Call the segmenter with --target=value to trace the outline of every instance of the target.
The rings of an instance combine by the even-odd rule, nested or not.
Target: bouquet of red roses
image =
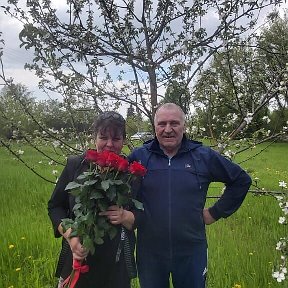
[[[99,152],[91,149],[86,152],[85,159],[89,164],[89,169],[78,176],[75,181],[71,182],[66,186],[65,190],[69,190],[75,197],[75,204],[73,210],[76,219],[63,219],[62,224],[64,231],[72,227],[71,237],[75,236],[79,237],[83,246],[93,255],[95,251],[95,246],[104,243],[103,238],[108,234],[111,240],[117,233],[117,228],[108,221],[107,217],[98,214],[107,210],[109,206],[114,205],[121,207],[133,206],[138,209],[143,209],[142,205],[139,201],[132,199],[130,182],[135,178],[139,176],[144,176],[146,172],[146,168],[136,161],[130,163],[124,158],[112,152],[107,151]],[[80,274],[81,267],[81,263],[73,263],[73,270],[69,282],[67,278],[63,287],[75,287],[69,284],[74,277],[76,269]]]

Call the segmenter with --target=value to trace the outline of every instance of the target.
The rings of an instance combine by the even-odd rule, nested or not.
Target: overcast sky
[[[47,96],[37,88],[38,79],[33,73],[23,69],[25,63],[32,62],[32,50],[27,51],[23,48],[20,49],[20,42],[18,36],[21,29],[21,23],[18,21],[5,15],[2,8],[0,8],[0,29],[3,33],[3,38],[5,41],[3,61],[4,63],[4,68],[6,77],[12,77],[16,83],[21,83],[28,87],[28,90],[32,92],[35,97],[42,99]],[[66,1],[62,0],[52,0],[56,8],[62,8],[66,6]],[[5,0],[1,0],[1,6],[7,1]],[[53,96],[51,93],[50,97],[59,97],[55,93]],[[288,2],[282,6],[286,8],[288,7]],[[0,84],[4,84],[2,80],[0,80]],[[27,2],[23,0],[20,0],[20,2]],[[262,15],[262,19],[264,19],[265,15]],[[266,11],[266,15],[269,12],[270,11]]]

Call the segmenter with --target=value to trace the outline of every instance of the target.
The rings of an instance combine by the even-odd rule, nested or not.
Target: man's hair
[[[157,113],[159,112],[159,110],[165,109],[169,110],[176,109],[181,113],[183,122],[185,123],[185,114],[180,106],[174,103],[165,103],[161,105],[160,105],[157,109],[155,113],[154,122],[154,124],[157,117]]]

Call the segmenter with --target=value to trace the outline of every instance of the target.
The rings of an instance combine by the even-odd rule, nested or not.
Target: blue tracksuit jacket
[[[204,147],[200,142],[189,140],[184,135],[181,146],[177,154],[170,159],[166,156],[160,148],[157,139],[147,142],[143,146],[132,151],[129,157],[129,161],[140,161],[148,170],[136,189],[137,197],[144,205],[144,212],[135,212],[135,225],[137,229],[137,253],[152,251],[155,254],[170,256],[177,255],[191,255],[191,248],[193,243],[206,241],[205,226],[202,213],[205,204],[208,187],[211,182],[225,182],[226,188],[221,197],[209,210],[213,218],[217,220],[222,217],[226,218],[237,210],[243,201],[251,184],[251,179],[242,168],[208,147]]]

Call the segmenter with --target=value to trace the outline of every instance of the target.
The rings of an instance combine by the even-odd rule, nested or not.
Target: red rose
[[[91,162],[96,162],[96,161],[98,157],[98,152],[96,150],[91,149],[87,150],[87,151],[85,155],[85,159]]]
[[[118,162],[119,162],[121,157],[118,155],[112,152],[108,152],[107,150],[108,154],[107,152],[106,163],[106,165],[113,168],[118,169]]]
[[[120,171],[125,172],[128,170],[129,162],[125,159],[121,157],[119,157],[118,168],[116,168]]]
[[[138,176],[144,176],[146,174],[147,170],[144,166],[139,163],[139,162],[134,161],[130,164],[129,169],[129,171],[130,173],[135,175]]]
[[[109,155],[110,152],[105,150],[106,151],[103,151],[99,153],[98,154],[97,158],[95,162],[97,164],[101,167],[103,167],[107,166],[107,159]]]

